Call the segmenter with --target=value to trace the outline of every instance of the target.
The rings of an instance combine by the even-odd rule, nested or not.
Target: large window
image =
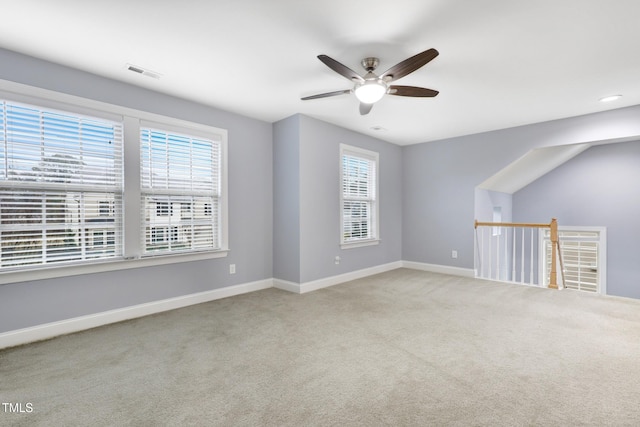
[[[117,122],[0,100],[0,270],[21,269],[38,266],[117,257],[122,256],[122,193],[123,189],[122,158],[122,124]]]
[[[378,153],[342,144],[340,146],[341,176],[341,243],[344,248],[369,244],[376,244],[379,238],[378,233],[377,173],[378,167]]]
[[[143,254],[219,249],[221,246],[219,205],[220,193],[220,141],[148,127],[142,127],[140,136],[141,142],[141,166],[143,234]]]
[[[226,256],[227,251],[226,130],[89,100],[35,89],[30,92],[42,93],[42,98],[11,92],[0,92],[0,283],[53,277]]]

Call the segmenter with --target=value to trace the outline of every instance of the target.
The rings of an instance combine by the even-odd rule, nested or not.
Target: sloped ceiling
[[[590,147],[590,143],[583,143],[579,144],[567,145],[533,149],[479,185],[478,187],[482,189],[512,194],[546,174]]]
[[[481,189],[500,192],[509,194],[513,194],[576,156],[591,147],[596,145],[600,145],[631,141],[638,139],[634,137],[598,141],[538,148],[531,150],[477,186]]]

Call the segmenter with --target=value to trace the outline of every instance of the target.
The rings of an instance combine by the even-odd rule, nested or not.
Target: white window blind
[[[343,145],[341,145],[341,179],[342,183],[341,200],[341,220],[342,226],[341,243],[346,244],[373,240],[377,239],[377,170],[378,154],[369,151]]]
[[[221,142],[214,137],[208,138],[180,133],[152,127],[142,126],[140,131],[141,149],[141,177],[142,239],[143,255],[149,255],[193,251],[216,250],[221,248],[221,213],[220,209],[221,191]]]
[[[0,101],[0,270],[22,269],[55,263],[73,263],[122,256],[122,194],[123,188],[122,123],[2,100]]]

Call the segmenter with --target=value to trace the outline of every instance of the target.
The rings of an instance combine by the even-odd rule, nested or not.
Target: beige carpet
[[[160,425],[265,426],[446,426],[450,425],[523,426],[636,426],[640,425],[640,301],[603,297],[571,291],[554,291],[401,269],[302,295],[271,289],[160,314],[0,352],[0,401],[33,405],[30,413],[6,413],[0,405],[0,425],[49,426],[156,426]]]

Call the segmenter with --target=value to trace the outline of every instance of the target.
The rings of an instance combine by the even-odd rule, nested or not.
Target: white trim
[[[300,294],[310,292],[343,283],[396,269],[400,268],[404,268],[458,276],[474,278],[474,270],[471,268],[465,268],[406,261],[398,261],[389,263],[324,278],[298,284],[294,282],[278,279],[274,279],[274,287],[287,291]]]
[[[275,288],[294,293],[300,294],[301,292],[301,288],[299,283],[274,278],[273,281],[273,285]]]
[[[0,285],[20,282],[72,276],[128,269],[170,264],[226,257],[230,251],[226,250],[194,253],[170,254],[152,257],[139,258],[136,256],[132,256],[121,259],[64,266],[50,266],[25,270],[9,271],[0,273]]]
[[[283,290],[299,294],[306,293],[332,286],[354,280],[397,269],[402,267],[402,261],[398,261],[390,263],[367,268],[346,273],[315,280],[310,282],[300,283],[278,279],[274,279],[274,287]]]
[[[305,293],[336,285],[350,281],[385,272],[400,268],[402,267],[402,261],[398,261],[389,263],[354,271],[334,276],[332,276],[308,282],[302,283],[299,285],[300,291],[299,293]]]
[[[607,295],[607,226],[562,226],[558,226],[558,231],[590,232],[594,232],[598,233],[598,289],[596,293],[603,295]],[[538,276],[542,286],[543,279],[546,275],[544,258],[545,252],[545,233],[539,233],[538,238]],[[558,283],[562,283],[561,272],[558,267],[557,275]]]
[[[265,289],[273,287],[273,279],[266,279],[222,288],[132,306],[74,318],[7,332],[0,334],[0,349],[25,344],[110,324],[197,304]]]
[[[313,291],[400,268],[405,268],[474,278],[474,273],[472,269],[405,261],[393,262],[299,284],[294,282],[272,278],[166,299],[64,320],[6,332],[0,334],[0,349],[6,348],[52,338],[109,324],[145,316],[188,306],[274,287],[286,291],[301,294]]]
[[[378,244],[380,238],[379,215],[379,153],[358,147],[340,143],[339,146],[339,174],[340,232],[340,244],[342,249],[347,249]],[[365,240],[345,241],[344,236],[344,167],[343,160],[344,156],[358,157],[373,162],[374,166],[373,174],[374,174],[372,185],[373,185],[373,198],[364,200],[371,203],[371,210],[370,225],[372,237]]]
[[[122,258],[64,266],[43,266],[20,270],[0,271],[0,285],[4,284],[108,271],[198,260],[226,257],[229,250],[228,177],[228,130],[201,123],[193,122],[113,104],[0,79],[0,97],[27,104],[122,122],[124,129],[123,135],[124,191],[123,202],[124,206],[138,206],[140,202],[140,161],[139,128],[141,122],[159,124],[186,132],[194,132],[199,136],[205,135],[220,142],[221,151],[220,166],[220,185],[222,194],[219,198],[220,206],[220,230],[221,246],[219,250],[211,251],[154,255],[142,259],[141,234],[140,209],[124,209],[123,219],[124,253]]]
[[[442,265],[431,264],[418,262],[406,261],[402,261],[402,267],[412,269],[431,272],[473,278],[475,277],[475,273],[473,268],[465,268]]]
[[[0,91],[4,92],[1,96],[8,95],[19,101],[28,103],[41,102],[52,101],[56,104],[47,104],[43,106],[67,110],[84,114],[112,117],[103,115],[106,113],[116,115],[120,121],[122,116],[132,116],[148,122],[164,123],[187,129],[200,130],[204,132],[218,134],[227,140],[228,134],[227,130],[203,123],[189,121],[114,104],[42,88],[0,79]]]
[[[349,249],[361,247],[378,245],[380,243],[380,239],[372,239],[368,240],[364,240],[351,242],[341,243],[341,249]]]

